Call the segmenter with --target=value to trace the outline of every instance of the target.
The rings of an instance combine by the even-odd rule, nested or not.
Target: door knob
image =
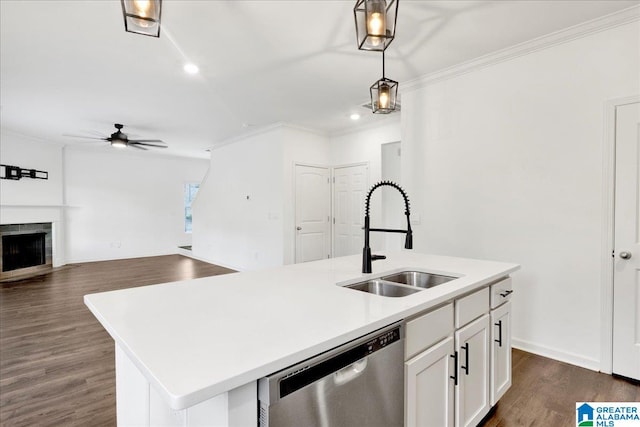
[[[302,227],[298,226],[297,225],[296,230],[300,231],[301,229],[302,231]]]
[[[632,254],[630,252],[624,251],[620,253],[620,257],[623,259],[627,260],[631,258],[632,256]]]

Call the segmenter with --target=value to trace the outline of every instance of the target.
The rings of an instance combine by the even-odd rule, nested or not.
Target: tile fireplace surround
[[[53,249],[52,240],[52,223],[28,223],[26,224],[16,224],[0,225],[0,254],[3,254],[0,258],[0,281],[15,280],[34,276],[45,273],[52,270]],[[5,271],[5,236],[26,235],[34,235],[40,233],[44,233],[44,263],[42,264],[19,268],[14,269],[9,271]]]

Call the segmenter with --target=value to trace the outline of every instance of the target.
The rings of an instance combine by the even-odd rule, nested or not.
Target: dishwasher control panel
[[[366,343],[366,356],[385,347],[401,339],[400,332],[400,328],[395,328],[383,334],[378,336]]]

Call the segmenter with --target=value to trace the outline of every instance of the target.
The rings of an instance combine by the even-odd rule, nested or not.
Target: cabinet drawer
[[[510,299],[513,291],[512,288],[512,280],[509,276],[491,286],[491,309],[495,308],[499,306]]]
[[[486,287],[465,297],[455,300],[455,327],[459,328],[481,316],[489,311],[489,288]]]
[[[405,360],[407,360],[441,340],[453,332],[453,303],[448,304],[411,320],[407,321],[406,325],[405,354]]]

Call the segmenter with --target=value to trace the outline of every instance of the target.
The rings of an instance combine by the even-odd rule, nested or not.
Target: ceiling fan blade
[[[142,142],[134,141],[135,142],[129,141],[128,144],[132,146],[146,146],[156,148],[169,148],[165,145],[159,145],[146,143]]]
[[[105,138],[109,135],[105,135],[103,132],[99,132],[94,130],[85,131],[88,133],[92,134],[92,135],[101,137]]]
[[[105,138],[101,138],[90,136],[82,135],[66,134],[61,135],[66,137],[81,138],[87,139],[102,140],[106,140]]]
[[[142,150],[147,150],[147,148],[142,147],[138,145],[129,143],[128,146],[134,148]]]
[[[137,143],[144,142],[149,142],[164,143],[164,141],[155,139],[129,139],[129,142],[133,142]]]

